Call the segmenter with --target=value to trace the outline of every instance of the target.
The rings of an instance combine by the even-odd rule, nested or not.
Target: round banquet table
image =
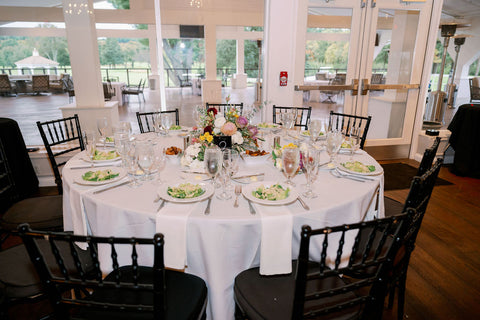
[[[165,188],[177,181],[189,181],[193,175],[183,173],[179,157],[171,157],[161,175],[165,183],[159,186],[150,181],[145,181],[140,187],[134,188],[124,185],[95,195],[92,191],[101,187],[76,184],[79,170],[71,168],[83,162],[84,154],[80,153],[70,160],[63,169],[64,202],[64,226],[66,231],[72,231],[77,234],[89,234],[98,236],[137,237],[151,237],[161,230],[165,235],[165,261],[168,268],[170,259],[185,262],[185,271],[205,279],[208,289],[207,319],[234,319],[234,307],[233,286],[235,276],[242,271],[255,266],[264,267],[265,274],[275,274],[291,272],[291,260],[296,258],[299,247],[301,226],[307,224],[315,228],[352,223],[384,216],[383,207],[383,173],[371,177],[372,181],[361,182],[332,176],[329,170],[320,170],[313,187],[319,197],[312,199],[303,198],[311,210],[305,210],[298,201],[283,206],[266,206],[254,203],[257,214],[251,214],[246,199],[239,196],[239,208],[233,208],[234,196],[229,200],[220,200],[213,196],[210,215],[204,215],[207,200],[189,204],[178,204],[169,202],[158,212],[159,203],[154,201],[158,188]],[[272,158],[264,157],[246,157],[241,162],[239,173],[265,173],[265,181],[282,182],[286,179],[273,165]],[[140,140],[150,140],[154,148],[160,145],[183,147],[183,139],[174,133],[158,138],[152,133],[136,136]],[[110,258],[107,248],[99,248],[100,261],[104,270],[109,271]],[[143,252],[139,249],[139,264],[153,266],[153,252]],[[354,159],[367,163],[373,163],[383,172],[380,165],[365,152],[360,151]],[[304,192],[305,175],[299,174],[293,180],[299,193]],[[119,263],[130,263],[129,252],[119,252]],[[349,160],[350,155],[338,154],[339,161]],[[329,159],[323,150],[321,156],[323,163]],[[321,248],[321,243],[311,244],[311,248]],[[310,255],[315,259],[318,253],[314,251]],[[247,188],[249,184],[243,184],[243,188]],[[354,236],[346,241],[353,241]],[[335,249],[330,253],[335,256]],[[348,260],[348,252],[344,253]],[[216,188],[215,193],[221,192]]]

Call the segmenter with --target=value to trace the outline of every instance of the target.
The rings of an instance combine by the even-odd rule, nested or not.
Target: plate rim
[[[376,169],[376,170],[372,172],[364,173],[353,171],[346,168],[340,163],[339,161],[336,167],[340,170],[350,174],[364,176],[374,176],[379,175],[383,173],[383,168],[379,163],[378,165],[374,163],[368,164],[370,163],[365,164],[363,161],[362,164],[367,165],[374,165]],[[345,161],[348,162],[350,161]]]
[[[279,184],[285,187],[285,184],[283,183],[273,181],[259,181],[252,183],[248,184],[245,188],[242,188],[242,194],[246,199],[259,204],[272,206],[287,205],[292,203],[296,201],[299,195],[298,191],[293,187],[288,187],[291,189],[288,198],[280,200],[280,202],[273,201],[260,199],[257,198],[252,195],[251,194],[252,189],[256,187],[261,184],[266,185]],[[250,191],[247,194],[247,190]]]
[[[74,177],[74,182],[81,185],[94,186],[98,186],[116,182],[124,178],[127,174],[127,173],[126,169],[121,167],[115,166],[110,166],[106,167],[99,168],[95,167],[91,168],[86,168],[77,172]],[[87,181],[82,179],[82,175],[89,171],[93,171],[108,170],[108,169],[119,170],[120,172],[119,176],[112,179],[101,181]],[[101,170],[93,170],[91,169],[96,169],[96,168]]]
[[[162,186],[158,187],[156,191],[157,195],[163,200],[174,203],[192,203],[202,201],[212,196],[215,191],[213,186],[211,184],[202,182],[200,181],[196,183],[189,181],[177,181],[170,185]],[[170,196],[167,191],[168,187],[179,184],[181,183],[185,183],[200,184],[205,186],[205,193],[198,197],[185,199],[181,199]],[[162,191],[162,193],[159,192]]]

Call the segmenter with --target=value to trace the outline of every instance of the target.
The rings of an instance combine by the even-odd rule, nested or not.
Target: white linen
[[[233,200],[223,201],[213,197],[209,216],[204,215],[205,201],[198,204],[194,203],[186,221],[186,247],[187,265],[185,272],[196,275],[205,280],[208,286],[208,296],[207,319],[234,319],[233,281],[236,275],[246,269],[261,265],[262,241],[263,215],[271,210],[280,209],[292,218],[291,238],[291,248],[284,250],[288,256],[295,258],[298,253],[301,226],[307,224],[314,228],[318,228],[356,222],[375,217],[383,218],[383,175],[373,176],[374,181],[358,182],[347,179],[333,177],[328,170],[321,170],[313,188],[320,195],[314,199],[304,199],[310,207],[311,211],[305,211],[297,201],[287,206],[276,208],[264,208],[256,203],[257,215],[251,215],[248,208],[248,203],[243,197],[239,197],[239,208],[233,208]],[[136,189],[123,186],[113,190],[94,195],[88,192],[83,195],[85,214],[91,234],[100,236],[153,237],[156,231],[157,209],[160,203],[154,203],[157,187],[150,182],[146,182]],[[73,230],[72,222],[81,211],[71,209],[76,206],[65,205],[72,201],[77,204],[80,198],[79,192],[90,187],[73,184],[72,170],[63,170],[64,191],[64,220],[65,230]],[[266,181],[285,179],[273,166],[271,160],[250,165],[242,162],[239,172],[264,172]],[[169,163],[162,173],[162,180],[167,181],[177,180],[180,175],[180,164]],[[183,147],[183,138],[176,136],[161,137],[156,145]],[[139,251],[139,264],[146,265],[153,265],[153,253]],[[110,260],[107,248],[99,248],[99,255],[103,270],[108,271],[103,266]],[[298,175],[292,180],[296,183],[298,192],[304,192],[305,175]],[[286,262],[290,264],[289,258],[279,256],[271,256],[271,264],[279,266]],[[119,251],[119,264],[131,263],[130,252]],[[355,158],[363,162],[374,161],[368,154],[355,154]],[[376,201],[371,201],[376,195],[376,189],[380,185],[378,212],[374,210]],[[175,210],[176,205],[166,204],[160,213]],[[328,155],[322,151],[321,158],[322,163],[328,159]],[[313,243],[312,249],[318,248],[319,243]],[[319,250],[312,250],[313,258]],[[338,155],[347,159],[350,155]],[[169,239],[165,237],[166,244]]]

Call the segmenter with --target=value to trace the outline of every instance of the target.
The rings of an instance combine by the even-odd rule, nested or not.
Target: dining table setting
[[[165,235],[164,258],[166,267],[183,270],[204,279],[208,287],[207,319],[234,319],[233,281],[236,275],[246,269],[260,265],[260,273],[264,275],[287,274],[292,272],[292,262],[299,249],[301,227],[307,224],[314,228],[346,224],[383,217],[383,169],[368,153],[359,149],[353,134],[325,132],[325,126],[312,120],[309,131],[294,130],[270,123],[249,124],[249,119],[239,119],[226,114],[223,119],[213,114],[212,132],[196,128],[174,125],[166,120],[159,119],[154,132],[133,135],[129,126],[85,137],[87,147],[68,161],[63,170],[64,202],[64,229],[79,234],[126,237],[151,237],[157,232]],[[139,246],[139,265],[153,265],[153,252],[144,251]],[[109,261],[109,248],[99,246],[99,258],[105,273],[112,268],[103,262]],[[118,250],[119,264],[129,261],[129,252]],[[256,150],[240,148],[253,141]],[[345,242],[354,241],[355,234],[346,234]],[[349,252],[344,252],[341,263],[348,262]],[[231,138],[217,140],[215,132]],[[311,254],[314,258],[321,250],[312,250]],[[242,134],[242,141],[235,135],[238,131]],[[313,247],[321,248],[322,243],[314,243]],[[225,125],[234,121],[236,127]]]

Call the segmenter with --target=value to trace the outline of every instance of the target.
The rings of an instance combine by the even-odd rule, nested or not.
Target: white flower
[[[282,163],[281,159],[277,159],[275,163],[275,167],[279,170],[282,170]]]
[[[306,152],[308,149],[308,145],[304,142],[302,142],[299,148],[301,152]]]
[[[204,164],[203,162],[198,160],[199,159],[196,159],[192,161],[189,166],[192,169],[202,169],[204,168]]]
[[[182,166],[187,166],[188,168],[192,162],[192,158],[189,156],[186,155],[182,156],[182,157],[180,161]]]
[[[195,144],[188,146],[186,150],[185,151],[185,155],[189,157],[196,157],[200,151],[201,150],[201,146],[199,143],[195,143]]]
[[[242,136],[241,132],[237,131],[236,133],[232,135],[232,143],[235,144],[239,144],[239,145],[243,144],[244,140]]]
[[[215,128],[221,128],[226,122],[226,120],[224,116],[218,116],[218,113],[217,115],[217,119],[216,117],[215,122],[214,124]]]
[[[213,129],[213,133],[218,135],[221,131],[221,129],[216,127],[216,128]]]

